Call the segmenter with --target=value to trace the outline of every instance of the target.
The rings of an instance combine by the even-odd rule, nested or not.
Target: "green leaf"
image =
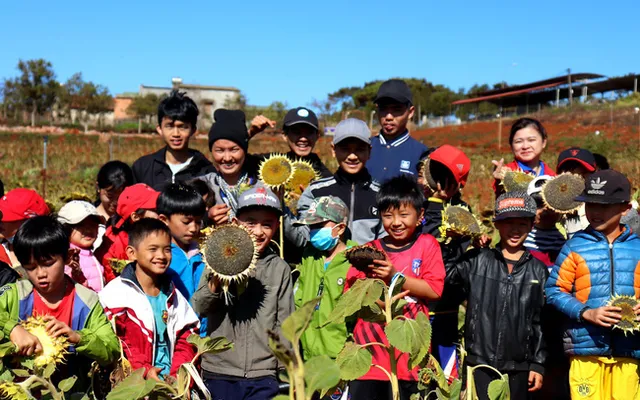
[[[352,342],[347,342],[341,352],[337,355],[336,362],[340,370],[340,378],[347,381],[355,380],[367,373],[371,367],[372,359],[371,353],[365,348]]]
[[[215,337],[217,338],[205,337],[203,338],[195,334],[191,334],[187,339],[188,342],[195,346],[196,346],[197,350],[200,355],[208,353],[209,354],[215,354],[223,352],[229,350],[233,348],[233,343],[228,340],[224,337]]]
[[[46,366],[42,372],[42,376],[47,379],[51,377],[55,371],[56,370],[56,366],[55,363],[51,363]]]
[[[63,380],[58,383],[58,389],[63,392],[67,392],[72,389],[78,377],[74,376],[70,376],[72,377]]]
[[[281,327],[282,335],[289,340],[292,344],[298,343],[303,333],[308,327],[312,319],[316,307],[320,301],[322,297],[317,297],[305,303],[284,320]]]
[[[357,314],[358,318],[368,322],[378,323],[382,323],[386,321],[385,315],[382,309],[375,303],[369,306],[364,306]]]
[[[14,376],[11,372],[11,370],[7,369],[0,374],[0,382],[11,382],[14,380]]]
[[[290,383],[288,373],[287,375],[286,371],[280,370],[278,373],[278,377],[279,381],[286,383]]]
[[[389,323],[385,328],[385,333],[390,344],[400,351],[406,353],[413,353],[419,349],[424,338],[417,321],[415,320],[403,318],[396,318]]]
[[[271,350],[276,357],[285,367],[291,364],[295,358],[290,349],[282,343],[278,334],[270,330],[267,333],[269,337],[269,346]]]
[[[32,358],[23,358],[20,360],[20,364],[25,368],[32,371],[34,368],[34,359]]]
[[[179,394],[186,393],[189,387],[191,377],[184,364],[180,366],[177,376],[177,390]]]
[[[410,396],[410,400],[422,400],[422,398],[420,394],[419,393],[415,393]]]
[[[420,338],[416,339],[418,347],[413,349],[412,349],[409,360],[409,368],[412,369],[417,366],[422,364],[429,353],[430,350],[432,333],[431,326],[429,319],[425,313],[419,312],[416,317],[415,321],[417,322]]]
[[[452,399],[458,399],[460,398],[460,394],[462,390],[462,381],[459,379],[454,379],[449,388],[449,397]]]
[[[152,380],[144,380],[144,369],[142,368],[135,371],[128,377],[115,387],[107,396],[107,400],[137,400],[142,399],[150,393],[154,389],[156,381]]]
[[[28,377],[32,375],[31,372],[28,371],[23,369],[13,369],[12,371],[15,376],[19,377],[24,378]]]
[[[9,341],[2,344],[0,344],[0,357],[4,357],[8,355],[15,353],[16,347],[14,343]]]
[[[91,399],[87,393],[74,393],[70,395],[70,400],[91,400]]]
[[[349,290],[342,295],[329,315],[327,320],[322,326],[326,326],[332,323],[344,323],[345,318],[354,314],[364,307],[373,305],[379,300],[386,285],[381,280],[375,279],[358,279],[355,283]]]
[[[277,395],[277,396],[272,399],[274,400],[288,400],[290,399],[288,395]]]
[[[408,302],[404,299],[399,299],[393,304],[393,308],[392,308],[394,316],[398,315],[402,315],[404,310],[404,306],[408,304]]]
[[[321,355],[312,358],[304,364],[306,392],[307,397],[311,397],[314,392],[323,389],[329,389],[336,386],[340,380],[340,370],[334,361],[326,355]]]
[[[490,400],[507,400],[510,398],[509,391],[509,387],[508,378],[505,379],[503,375],[503,378],[491,381],[488,387],[488,396]]]

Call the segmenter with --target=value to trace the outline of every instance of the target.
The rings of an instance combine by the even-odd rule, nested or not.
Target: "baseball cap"
[[[142,182],[125,188],[118,199],[117,209],[117,213],[121,218],[114,227],[119,228],[127,221],[131,214],[140,209],[156,210],[157,197],[161,194]]]
[[[345,203],[339,198],[334,196],[323,196],[314,200],[305,214],[304,218],[294,223],[294,225],[312,225],[331,221],[337,223],[346,223],[348,219],[349,210]]]
[[[307,108],[303,107],[298,107],[288,111],[284,118],[284,122],[283,123],[284,127],[289,127],[293,125],[300,124],[306,124],[318,130],[318,119],[315,113],[311,110]]]
[[[579,163],[583,166],[590,172],[594,172],[596,169],[596,161],[594,155],[588,150],[576,147],[571,147],[571,148],[564,150],[559,155],[556,169],[560,169],[562,164],[568,161],[575,161]]]
[[[466,182],[470,169],[471,164],[470,160],[463,151],[453,146],[445,144],[439,147],[431,153],[429,157],[431,161],[435,161],[440,163],[447,167],[451,172],[456,180],[457,183],[464,185]]]
[[[348,138],[356,138],[368,144],[371,144],[371,131],[364,121],[354,118],[347,118],[336,125],[333,140],[334,145]]]
[[[86,201],[74,200],[65,204],[58,212],[58,220],[60,223],[72,225],[78,224],[89,217],[95,217],[102,222],[104,222],[104,217],[99,214],[95,206]]]
[[[47,215],[50,211],[43,198],[35,191],[30,189],[18,188],[10,191],[3,196],[0,200],[0,211],[2,214],[2,222],[13,222],[27,219],[37,216]]]
[[[494,221],[499,221],[511,218],[532,218],[536,217],[537,207],[535,200],[524,191],[517,191],[503,194],[496,199],[495,208],[495,214]]]
[[[282,207],[279,198],[267,187],[259,185],[252,188],[244,192],[239,196],[238,200],[237,215],[242,209],[257,206],[271,208],[279,214],[282,214]]]
[[[621,173],[617,171],[609,169],[595,172],[591,175],[586,183],[585,188],[582,194],[574,199],[576,201],[588,203],[609,204],[618,204],[630,201],[631,186],[629,180]]]
[[[374,103],[377,104],[383,99],[390,99],[397,102],[404,104],[412,104],[412,95],[411,91],[405,81],[398,79],[393,79],[384,81],[378,90],[377,94],[374,100]]]
[[[548,175],[542,175],[533,179],[529,184],[527,190],[527,194],[531,196],[538,194],[542,192],[542,188],[546,182],[551,180],[554,178]]]

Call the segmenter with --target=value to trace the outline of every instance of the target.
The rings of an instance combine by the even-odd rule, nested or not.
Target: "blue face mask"
[[[315,229],[310,230],[310,241],[313,246],[317,249],[321,251],[326,251],[335,248],[338,242],[339,238],[332,236],[332,228],[326,227],[327,228]]]

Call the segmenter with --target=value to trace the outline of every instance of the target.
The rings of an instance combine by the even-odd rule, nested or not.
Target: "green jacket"
[[[328,318],[342,294],[346,280],[347,273],[351,265],[346,259],[344,252],[337,254],[331,261],[325,270],[325,255],[311,246],[307,246],[304,253],[302,262],[298,267],[299,276],[294,287],[294,301],[296,308],[313,299],[321,293],[322,297],[319,307],[315,311],[309,327],[302,336],[301,341],[304,356],[307,360],[315,356],[325,354],[335,359],[343,347],[348,336],[346,325],[334,323],[320,329],[319,328]],[[359,245],[353,241],[346,242],[348,248]]]

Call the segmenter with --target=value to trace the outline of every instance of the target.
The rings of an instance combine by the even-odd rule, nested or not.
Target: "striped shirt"
[[[557,228],[549,229],[540,229],[534,227],[527,237],[524,244],[527,249],[541,252],[549,255],[551,260],[554,261],[557,255],[567,240],[562,233]]]

